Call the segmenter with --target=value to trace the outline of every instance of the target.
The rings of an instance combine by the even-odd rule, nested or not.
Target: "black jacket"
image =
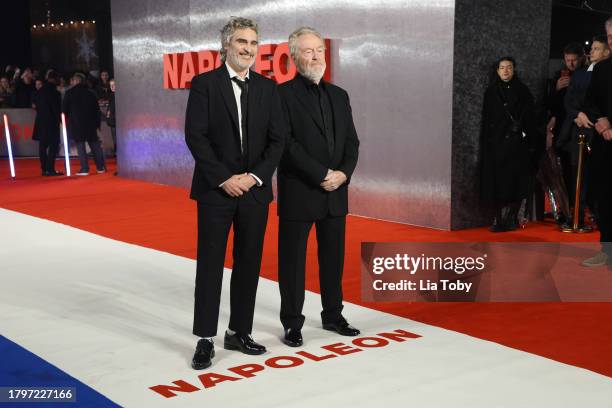
[[[34,93],[32,101],[36,108],[36,117],[34,125],[34,129],[32,139],[36,140],[45,141],[51,143],[59,143],[60,137],[61,107],[61,95],[57,90],[53,84],[45,83],[42,88]]]
[[[96,95],[84,84],[79,84],[66,91],[63,102],[63,111],[66,115],[68,136],[72,139],[78,142],[98,140],[98,136],[97,131],[100,127],[101,122],[100,111],[97,101]]]
[[[224,64],[215,70],[195,76],[192,81],[186,113],[185,132],[186,143],[195,160],[195,167],[190,195],[192,199],[211,204],[222,204],[235,199],[225,193],[219,186],[233,175],[246,172],[255,174],[263,183],[261,187],[255,186],[250,190],[258,202],[266,204],[273,200],[272,185],[272,177],[282,153],[285,135],[277,86],[273,81],[253,71],[249,72],[248,115],[248,150],[247,165],[244,169],[241,150],[238,117],[238,110],[227,68]]]
[[[307,221],[321,219],[328,215],[341,216],[348,214],[348,184],[358,161],[359,140],[354,126],[349,97],[346,91],[330,83],[325,84],[333,112],[335,144],[333,155],[330,156],[320,111],[313,108],[304,79],[299,76],[279,86],[285,119],[290,130],[278,173],[278,215],[287,219]],[[333,192],[326,192],[320,185],[329,169],[342,171],[347,177],[348,181]]]

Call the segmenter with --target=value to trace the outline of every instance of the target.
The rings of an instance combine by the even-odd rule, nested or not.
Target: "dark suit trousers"
[[[251,194],[247,192],[244,196],[229,201],[227,205],[212,205],[198,202],[198,252],[195,291],[195,300],[193,334],[202,337],[214,337],[217,333],[217,328],[224,264],[228,235],[232,223],[234,228],[233,263],[230,286],[230,314],[229,329],[240,333],[249,334],[252,330],[253,317],[262,255],[263,244],[268,214],[268,205],[256,202]]]
[[[337,217],[329,216],[325,219],[313,221],[294,221],[280,218],[278,247],[279,259],[279,285],[281,296],[281,308],[280,317],[284,328],[301,329],[305,319],[302,313],[305,294],[305,267],[308,236],[313,223],[315,223],[318,247],[319,278],[321,293],[321,298],[323,309],[321,316],[323,324],[336,322],[342,319],[342,276],[344,263],[345,237],[345,216]]]
[[[58,153],[59,147],[59,142],[55,141],[50,142],[45,140],[39,140],[39,157],[42,171],[55,171],[55,161]]]

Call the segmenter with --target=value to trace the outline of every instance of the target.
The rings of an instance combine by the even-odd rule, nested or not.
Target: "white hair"
[[[294,32],[290,34],[288,41],[289,50],[292,57],[294,61],[297,61],[298,54],[297,45],[297,41],[301,36],[306,34],[310,34],[314,35],[319,38],[323,41],[322,35],[315,29],[311,27],[306,26],[302,26],[294,31]]]

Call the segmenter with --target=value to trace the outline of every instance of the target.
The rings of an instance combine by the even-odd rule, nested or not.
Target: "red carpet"
[[[492,341],[607,375],[612,377],[612,355],[609,350],[612,337],[612,303],[365,303],[360,301],[360,245],[362,241],[412,242],[545,241],[598,241],[598,234],[564,234],[555,230],[553,222],[530,223],[525,230],[495,235],[485,228],[448,232],[350,216],[347,225],[347,254],[344,284],[345,299],[354,303]],[[188,199],[188,190],[113,177],[114,163],[110,163],[108,174],[76,177],[41,178],[37,160],[28,159],[16,161],[17,180],[10,180],[7,160],[0,160],[0,207],[55,221],[111,238],[195,259],[196,249],[195,203]],[[276,280],[277,218],[273,204],[265,240],[262,276]],[[308,259],[307,288],[318,292],[315,244],[311,236]],[[230,251],[225,264],[231,268]],[[587,269],[575,273],[589,273]]]

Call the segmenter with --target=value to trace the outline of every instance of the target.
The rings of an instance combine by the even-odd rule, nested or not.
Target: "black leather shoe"
[[[292,328],[285,330],[285,334],[283,340],[282,338],[283,343],[291,347],[299,347],[303,345],[303,340],[301,332],[299,329],[290,329]]]
[[[352,326],[345,320],[341,320],[341,321],[333,323],[329,323],[323,324],[323,329],[336,332],[341,335],[346,336],[356,336],[360,334],[360,331]]]
[[[41,175],[44,176],[49,176],[49,172],[47,171],[42,171]]]
[[[204,339],[200,339],[197,344],[195,353],[192,360],[192,368],[196,370],[201,370],[207,368],[211,365],[211,360],[215,354],[213,342],[210,340]]]
[[[65,174],[62,172],[58,172],[54,170],[53,171],[49,171],[47,174],[47,176],[61,176]]]
[[[255,342],[252,338],[250,334],[244,334],[236,333],[230,336],[226,331],[224,341],[224,348],[228,350],[237,350],[243,353],[251,355],[258,355],[266,353],[266,348],[262,345]]]

